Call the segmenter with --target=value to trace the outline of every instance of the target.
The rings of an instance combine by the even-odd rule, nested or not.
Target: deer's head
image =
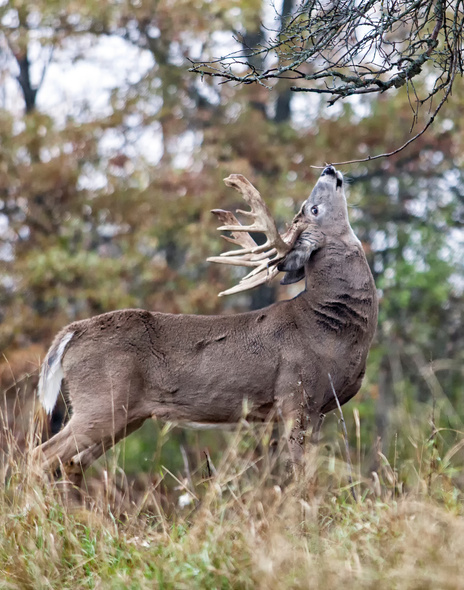
[[[332,166],[327,166],[323,171],[311,194],[304,203],[287,231],[282,235],[278,233],[275,222],[259,193],[247,179],[240,175],[232,175],[225,179],[225,184],[238,190],[250,207],[251,211],[238,211],[253,218],[253,224],[246,226],[241,225],[232,213],[221,210],[213,211],[224,225],[217,229],[232,231],[231,237],[224,237],[228,241],[241,246],[243,249],[226,252],[219,257],[212,257],[207,260],[220,263],[244,266],[255,268],[237,285],[219,295],[229,294],[247,290],[270,280],[280,271],[288,272],[282,283],[286,284],[296,282],[304,277],[304,267],[313,252],[322,246],[330,236],[340,236],[352,232],[349,224],[343,183],[343,175]],[[264,245],[258,246],[248,232],[256,231],[265,233],[267,240]]]
[[[332,166],[327,166],[323,171],[308,199],[303,203],[300,213],[310,224],[324,232],[327,235],[341,235],[345,233],[349,227],[346,199],[344,189],[344,181],[342,173],[338,171]]]
[[[344,190],[343,175],[332,166],[327,166],[323,171],[311,194],[303,204],[295,219],[300,219],[306,226],[302,231],[295,242],[293,247],[277,265],[278,271],[287,272],[281,283],[286,284],[294,283],[304,278],[306,265],[314,251],[320,248],[332,237],[339,237],[351,231],[348,219],[347,206]]]

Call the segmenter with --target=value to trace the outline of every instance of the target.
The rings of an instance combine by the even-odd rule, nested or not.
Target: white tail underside
[[[61,340],[57,346],[53,347],[49,350],[42,366],[38,388],[38,396],[47,414],[51,414],[55,406],[60,392],[61,384],[63,378],[62,361],[63,354],[66,346],[73,336],[74,332],[68,332]]]

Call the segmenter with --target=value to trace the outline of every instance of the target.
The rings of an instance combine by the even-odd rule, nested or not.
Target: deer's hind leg
[[[123,426],[116,430],[113,419],[105,420],[101,418],[90,423],[79,418],[78,414],[74,414],[64,428],[58,433],[33,451],[33,458],[39,461],[42,469],[46,471],[53,471],[62,465],[69,480],[76,485],[80,485],[83,473],[93,462],[120,440],[140,427],[144,421],[144,418],[135,418],[129,421],[126,416],[122,422]]]
[[[102,365],[97,355],[88,353],[88,343],[78,343],[67,354],[63,360],[64,379],[62,384],[68,392],[71,414],[70,420],[62,430],[35,451],[37,456],[41,458],[42,467],[50,471],[61,465],[64,472],[73,483],[80,484],[83,472],[97,459],[119,441],[142,425],[145,419],[151,415],[139,393],[145,387],[141,373],[136,366],[110,347],[105,353],[111,357],[111,364]]]
[[[64,465],[77,453],[87,449],[98,442],[95,437],[92,437],[92,431],[87,429],[82,425],[77,417],[73,416],[63,429],[46,442],[34,449],[33,454],[33,458],[38,460],[42,468],[47,471],[55,469],[60,463]]]
[[[80,487],[86,470],[96,460],[121,440],[128,436],[142,426],[144,419],[137,419],[127,425],[114,435],[105,437],[100,441],[74,455],[69,461],[65,467],[66,477],[73,485]]]

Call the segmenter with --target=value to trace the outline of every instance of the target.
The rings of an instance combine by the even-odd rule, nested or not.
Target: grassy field
[[[417,416],[402,433],[392,437],[392,456],[388,458],[373,444],[370,448],[361,441],[356,414],[347,421],[351,439],[352,484],[346,460],[345,445],[336,420],[329,421],[321,446],[308,450],[305,474],[301,481],[285,485],[285,442],[269,454],[270,432],[251,428],[245,423],[228,436],[227,446],[215,468],[211,460],[185,476],[161,467],[131,483],[120,468],[123,446],[89,475],[85,508],[73,498],[65,498],[62,483],[52,484],[32,476],[33,466],[16,452],[8,457],[0,501],[0,588],[112,588],[116,589],[161,588],[256,588],[260,589],[301,588],[451,589],[464,587],[464,531],[461,456],[464,440],[460,432],[437,429],[429,418]],[[167,427],[160,438],[170,439]]]

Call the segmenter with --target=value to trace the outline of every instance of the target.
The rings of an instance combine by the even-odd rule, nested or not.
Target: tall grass
[[[464,440],[460,433],[439,430],[430,416],[392,437],[391,453],[383,454],[378,446],[367,452],[360,439],[359,418],[355,415],[348,422],[353,469],[353,484],[348,483],[344,446],[335,419],[326,427],[326,438],[317,449],[308,449],[304,474],[298,482],[285,483],[286,444],[284,440],[272,451],[270,428],[255,428],[243,422],[231,436],[218,464],[210,458],[197,468],[186,461],[184,473],[174,472],[168,466],[146,475],[138,489],[131,485],[119,465],[125,453],[122,447],[87,477],[87,494],[78,500],[60,481],[53,483],[36,475],[27,452],[19,452],[11,437],[4,462],[3,485],[0,496],[0,588],[122,588],[204,588],[313,588],[440,589],[463,588],[464,531],[461,456]],[[170,439],[167,426],[161,433],[161,441]],[[350,492],[350,484],[356,489],[356,501]]]

